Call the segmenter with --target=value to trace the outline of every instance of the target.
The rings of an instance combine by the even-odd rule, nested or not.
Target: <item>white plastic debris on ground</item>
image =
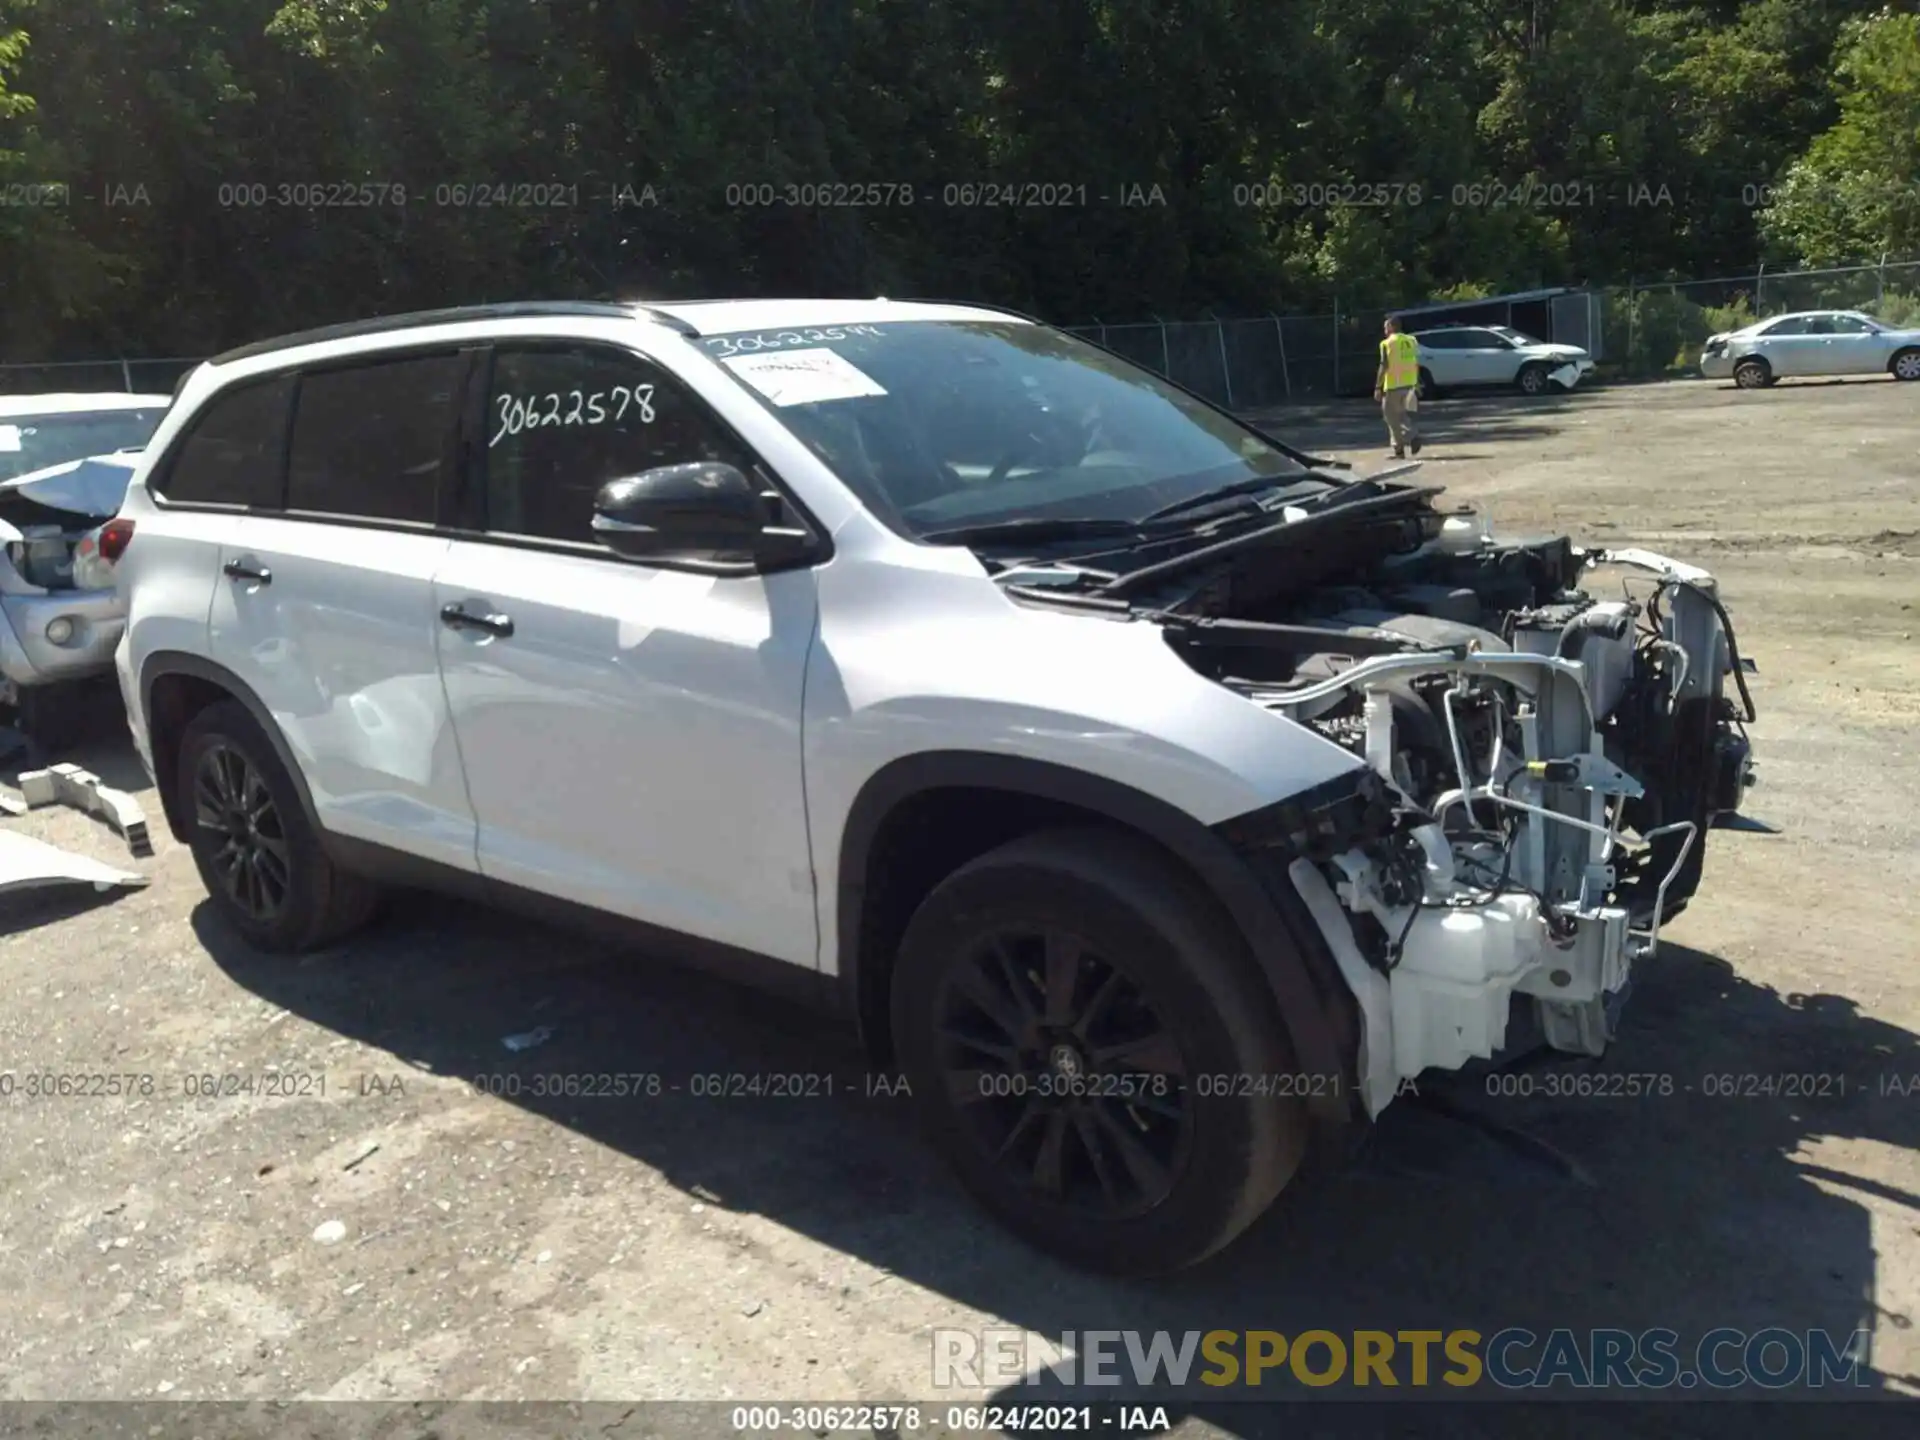
[[[543,1044],[555,1034],[554,1026],[542,1025],[532,1030],[503,1037],[501,1044],[511,1052],[523,1052]]]
[[[139,888],[149,884],[146,876],[119,870],[91,858],[65,851],[36,838],[0,828],[0,894],[67,884],[90,884],[102,892],[115,888]]]
[[[25,804],[34,808],[59,802],[106,821],[121,835],[137,858],[154,853],[142,810],[130,794],[101,784],[98,776],[73,764],[58,764],[49,769],[24,772],[18,778]]]

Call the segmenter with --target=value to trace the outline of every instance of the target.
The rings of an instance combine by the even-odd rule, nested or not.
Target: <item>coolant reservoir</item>
[[[1421,910],[1412,925],[1391,978],[1395,1060],[1399,1075],[1413,1076],[1430,1067],[1457,1068],[1471,1059],[1488,1057],[1503,1044],[1511,992],[1520,975],[1534,963],[1541,930],[1536,901],[1529,895],[1513,894],[1474,908]]]
[[[1424,909],[1403,946],[1399,969],[1455,983],[1477,985],[1493,979],[1515,975],[1521,967],[1516,958],[1516,917],[1507,906],[1511,901],[1527,901],[1529,897],[1513,896],[1473,909]]]

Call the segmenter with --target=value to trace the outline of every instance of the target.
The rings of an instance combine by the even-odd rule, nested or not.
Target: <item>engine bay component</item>
[[[1402,1079],[1495,1056],[1506,1044],[1512,1006],[1529,1002],[1548,1045],[1584,1055],[1604,1052],[1635,966],[1655,954],[1661,925],[1681,910],[1700,882],[1704,830],[1736,807],[1751,778],[1751,751],[1743,726],[1754,715],[1730,622],[1707,573],[1645,552],[1584,552],[1564,538],[1499,542],[1471,516],[1455,516],[1372,547],[1327,541],[1342,563],[1208,573],[1149,613],[1184,660],[1202,674],[1351,752],[1377,779],[1396,819],[1343,849],[1305,848],[1291,875],[1365,1011],[1362,1092],[1375,1112]],[[1609,560],[1654,576],[1649,592],[1604,600],[1579,587],[1586,572]]]

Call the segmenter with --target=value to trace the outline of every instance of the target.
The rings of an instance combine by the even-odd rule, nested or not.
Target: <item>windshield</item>
[[[94,411],[18,417],[0,423],[0,480],[6,480],[50,466],[125,449],[143,447],[157,428],[164,413],[163,407],[149,410]]]
[[[1534,337],[1509,327],[1490,327],[1498,335],[1517,346],[1536,346],[1544,343]]]
[[[917,321],[749,332],[706,337],[699,343],[821,457],[882,519],[910,536],[1015,519],[1140,520],[1163,507],[1235,482],[1298,481],[1306,470],[1230,418],[1117,357],[1045,326],[1011,322]]]

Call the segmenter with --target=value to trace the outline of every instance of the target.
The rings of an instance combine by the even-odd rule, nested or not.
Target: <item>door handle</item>
[[[466,610],[458,604],[449,604],[442,607],[440,614],[441,622],[451,628],[480,630],[501,638],[511,637],[514,632],[514,623],[509,616],[502,614],[477,614]]]
[[[237,560],[226,562],[221,569],[229,579],[250,581],[262,585],[271,584],[272,572],[264,567],[251,566]]]

